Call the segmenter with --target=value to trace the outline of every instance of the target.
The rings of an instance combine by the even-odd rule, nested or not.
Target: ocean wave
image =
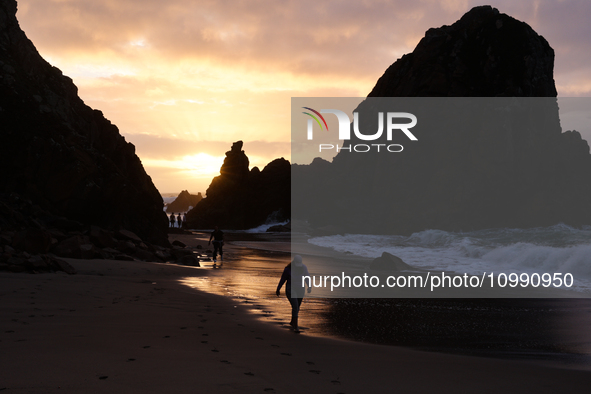
[[[337,251],[370,258],[378,257],[385,251],[401,258],[408,264],[418,267],[472,274],[504,270],[506,272],[564,272],[569,272],[581,279],[591,279],[591,226],[576,228],[562,224],[553,226],[527,229],[501,228],[457,233],[434,229],[418,232],[408,236],[353,234],[327,236],[311,238],[309,242],[315,245],[331,248]]]
[[[289,220],[283,222],[267,223],[251,229],[241,231],[243,232],[248,233],[265,233],[271,227],[277,225],[285,225],[289,223]]]

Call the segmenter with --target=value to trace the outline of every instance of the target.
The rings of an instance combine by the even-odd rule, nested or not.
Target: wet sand
[[[591,370],[591,332],[585,328],[591,326],[591,300],[567,298],[559,299],[419,299],[389,298],[385,299],[345,298],[338,299],[307,297],[304,302],[301,321],[310,328],[309,335],[334,337],[369,343],[410,347],[422,350],[512,359],[522,359],[571,368]],[[289,318],[289,309],[286,302],[273,297],[272,292],[283,267],[289,260],[289,237],[281,234],[268,235],[262,234],[254,235],[234,234],[234,244],[250,247],[241,251],[242,262],[231,268],[233,272],[215,281],[223,284],[225,294],[243,297],[248,302],[255,302],[261,317],[273,321],[278,313],[284,320]],[[313,256],[323,255],[346,260],[349,256],[311,245],[300,247],[305,259],[314,261]],[[257,282],[251,280],[258,272],[262,273]]]
[[[0,273],[0,390],[17,393],[111,393],[115,392],[152,393],[188,393],[201,392],[224,393],[350,393],[395,391],[420,393],[525,392],[547,393],[562,392],[588,392],[591,372],[549,367],[527,362],[425,352],[396,346],[383,346],[294,333],[279,324],[256,318],[260,314],[249,300],[203,292],[181,283],[188,280],[212,281],[230,271],[228,265],[257,260],[243,249],[230,247],[223,269],[183,267],[166,264],[97,260],[68,260],[78,271],[77,275]],[[268,291],[262,288],[260,298],[270,293],[278,303],[288,304],[286,300],[274,297],[274,287]],[[266,309],[278,319],[284,318],[281,310]],[[280,270],[286,261],[278,260]]]

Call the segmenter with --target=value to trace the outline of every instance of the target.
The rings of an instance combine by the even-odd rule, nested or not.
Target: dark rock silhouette
[[[124,229],[131,230],[146,242],[167,245],[167,222],[162,199],[135,153],[135,148],[120,135],[118,129],[98,111],[87,106],[78,96],[76,87],[71,80],[44,60],[20,28],[16,18],[16,0],[7,0],[0,3],[0,202],[8,216],[3,216],[0,224],[3,231],[14,230],[19,231],[30,226],[65,231],[88,229],[91,224],[113,231]],[[35,248],[44,246],[39,242]]]
[[[412,270],[412,267],[404,262],[403,260],[398,257],[387,252],[383,252],[381,256],[375,259],[370,263],[369,268],[373,270],[380,271],[395,271]]]
[[[480,6],[472,9],[453,25],[429,29],[411,54],[407,54],[390,66],[367,97],[444,97],[448,96],[467,97],[523,96],[530,97],[553,97],[557,95],[553,77],[554,52],[545,39],[539,35],[525,23],[517,20],[489,6]]]
[[[407,234],[427,229],[463,231],[500,227],[531,227],[552,225],[562,222],[572,225],[591,224],[591,158],[588,145],[576,131],[561,132],[552,70],[554,53],[544,38],[536,34],[528,25],[487,6],[474,8],[453,25],[429,30],[411,54],[404,56],[387,69],[368,97],[356,110],[361,118],[376,108],[374,97],[550,97],[528,101],[515,99],[515,112],[507,112],[509,99],[449,101],[449,107],[425,105],[425,100],[399,99],[420,119],[419,140],[410,142],[403,134],[398,141],[375,140],[375,143],[402,143],[405,151],[398,154],[355,154],[342,150],[331,163],[318,159],[308,166],[293,166],[293,219],[306,220],[315,228],[338,228],[344,232],[355,232]],[[466,125],[445,121],[448,108],[467,118]],[[349,144],[367,143],[353,137]],[[368,128],[375,131],[376,125],[369,120]]]
[[[226,152],[226,157],[220,171],[220,175],[214,178],[206,192],[206,197],[197,204],[187,215],[188,228],[208,229],[218,225],[221,229],[246,229],[253,228],[265,223],[269,220],[280,221],[288,219],[290,214],[290,165],[288,161],[282,158],[272,161],[261,171],[256,167],[249,171],[249,160],[242,148],[243,142],[239,141],[234,143],[230,151]]]
[[[171,213],[187,212],[189,209],[189,207],[195,207],[199,201],[203,198],[201,194],[193,195],[188,192],[189,191],[184,190],[178,195],[176,199],[167,206],[166,212]]]
[[[17,8],[14,0],[0,1],[0,269],[16,272],[43,272],[60,270],[72,274],[76,271],[66,262],[56,257],[93,258],[113,258],[121,260],[170,261],[176,258],[170,253],[166,230],[168,225],[162,199],[135,153],[135,148],[120,135],[118,129],[106,119],[100,111],[91,109],[78,96],[76,87],[71,80],[43,59],[21,29],[15,16]]]

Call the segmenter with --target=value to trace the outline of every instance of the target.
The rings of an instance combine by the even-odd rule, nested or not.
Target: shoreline
[[[297,335],[281,326],[258,320],[250,305],[229,298],[196,290],[180,283],[183,278],[204,278],[216,274],[217,270],[153,263],[67,259],[79,272],[70,276],[62,273],[28,274],[0,273],[0,307],[2,319],[0,341],[0,388],[19,393],[102,393],[106,392],[171,393],[209,392],[346,393],[381,391],[395,387],[404,392],[476,392],[485,388],[491,392],[528,392],[551,393],[559,391],[586,392],[591,372],[543,366],[535,363],[419,351],[403,347],[375,345],[331,338]],[[228,263],[242,259],[237,250]]]
[[[585,316],[591,312],[591,300],[573,298],[441,298],[339,298],[317,299],[312,313],[323,314],[322,323],[316,325],[315,335],[357,342],[399,346],[426,351],[514,360],[521,360],[575,369],[591,370],[591,336],[581,327],[587,327],[591,320]],[[233,243],[239,246],[267,252],[286,252],[287,236],[280,234],[259,234],[246,241],[238,234],[239,241]],[[298,245],[302,255],[311,254],[327,256],[334,258],[349,259],[350,255],[315,245],[307,245],[305,249]],[[359,327],[347,322],[356,316],[375,325]],[[298,243],[306,237],[298,236]],[[306,303],[301,310],[306,313]]]

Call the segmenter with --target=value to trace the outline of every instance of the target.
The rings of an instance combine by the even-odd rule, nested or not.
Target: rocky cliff
[[[526,227],[545,226],[562,222],[573,225],[591,224],[591,158],[588,145],[576,131],[561,132],[553,73],[554,53],[549,44],[526,24],[487,6],[473,8],[453,25],[429,30],[412,53],[404,56],[388,68],[365,101],[356,110],[362,119],[378,111],[394,111],[403,106],[419,119],[416,130],[418,141],[411,141],[403,135],[388,142],[385,137],[372,143],[401,143],[405,151],[394,154],[357,154],[342,150],[330,164],[318,159],[309,166],[294,166],[294,206],[299,215],[317,227],[331,226],[334,231],[406,234],[427,229],[463,231],[497,227]],[[397,99],[392,107],[377,109],[376,97],[409,97]],[[446,100],[430,101],[424,97],[455,97]],[[370,121],[361,125],[375,131],[377,125]],[[350,145],[368,142],[352,137]],[[494,97],[494,99],[461,99],[461,97]],[[503,99],[503,97],[527,97],[522,99]]]
[[[214,178],[206,192],[206,197],[197,204],[187,215],[188,228],[208,229],[218,225],[221,229],[247,229],[256,227],[268,221],[282,221],[290,218],[290,165],[288,161],[282,158],[272,161],[261,172],[256,166],[249,171],[249,160],[242,148],[243,142],[239,141],[234,143],[230,151],[226,152],[226,157],[220,171],[220,175]]]
[[[135,147],[121,136],[117,127],[104,117],[102,113],[87,106],[79,97],[73,81],[43,59],[21,29],[16,18],[17,5],[15,0],[3,0],[0,4],[0,205],[3,213],[0,223],[1,229],[8,238],[15,232],[31,226],[48,230],[65,231],[87,231],[90,225],[98,225],[110,231],[131,230],[146,242],[168,245],[166,232],[167,222],[162,199],[135,153]]]

